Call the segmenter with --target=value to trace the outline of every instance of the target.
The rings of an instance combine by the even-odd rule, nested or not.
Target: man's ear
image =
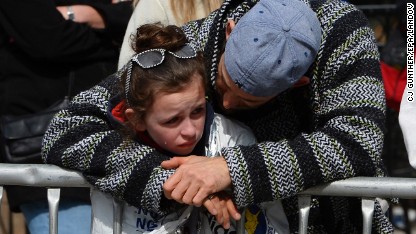
[[[232,30],[234,29],[235,25],[236,25],[234,20],[233,19],[229,19],[226,26],[226,39],[227,41],[230,35]]]
[[[292,86],[296,88],[299,87],[307,85],[310,83],[310,78],[306,76],[303,76]]]
[[[134,110],[131,108],[127,108],[125,111],[125,115],[127,119],[134,127],[136,131],[145,131],[146,129],[146,127],[144,123],[141,119],[139,120],[136,119],[137,117]]]

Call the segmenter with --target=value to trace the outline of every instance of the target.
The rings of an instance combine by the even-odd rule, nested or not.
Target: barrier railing
[[[58,233],[58,209],[60,197],[60,187],[90,187],[81,174],[81,173],[64,169],[54,165],[34,164],[8,164],[0,163],[0,209],[3,195],[3,189],[2,185],[15,185],[24,186],[43,187],[47,187],[47,196],[49,208],[49,233],[54,234]]]
[[[311,196],[343,196],[360,197],[362,201],[363,225],[363,234],[371,234],[373,212],[376,198],[391,198],[416,199],[416,178],[405,178],[389,177],[385,178],[363,177],[356,177],[348,179],[329,183],[313,187],[304,191],[299,194],[298,199],[300,214],[299,229],[299,233],[306,234],[311,200]],[[0,207],[3,194],[3,189],[2,185],[16,185],[23,186],[48,187],[48,198],[50,217],[50,234],[54,234],[58,233],[58,217],[57,212],[59,204],[60,192],[60,187],[91,187],[79,172],[63,169],[57,166],[52,165],[34,164],[6,164],[0,163]],[[113,206],[114,210],[113,229],[113,233],[117,234],[121,233],[122,227],[122,203],[114,199]]]

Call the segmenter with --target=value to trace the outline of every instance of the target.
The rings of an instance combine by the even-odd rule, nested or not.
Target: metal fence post
[[[362,198],[362,204],[361,208],[363,216],[363,234],[371,234],[372,226],[372,221],[374,212],[375,198]]]
[[[308,220],[310,208],[311,200],[311,196],[305,195],[302,195],[298,196],[299,216],[299,233],[302,234],[306,234],[307,232]]]

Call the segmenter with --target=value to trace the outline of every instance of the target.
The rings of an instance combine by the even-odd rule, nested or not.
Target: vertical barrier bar
[[[122,232],[122,222],[124,206],[124,202],[122,202],[115,198],[113,198],[113,234],[121,234]]]
[[[0,210],[1,210],[3,195],[3,186],[0,186]],[[1,216],[1,211],[0,213],[0,218]]]
[[[3,191],[3,186],[0,186],[0,220],[2,219],[1,214],[2,201],[3,197],[3,193],[4,189]],[[2,225],[3,222],[0,222],[0,230],[3,228]]]
[[[47,191],[47,196],[49,208],[49,233],[52,234],[57,234],[58,232],[58,209],[60,197],[60,188],[48,188]]]
[[[299,234],[306,234],[307,232],[308,220],[310,208],[311,200],[311,196],[305,195],[301,195],[299,196],[298,196],[299,216]]]
[[[246,220],[245,215],[246,209],[242,209],[241,215],[241,219],[240,220],[236,222],[237,227],[236,228],[237,234],[244,234],[245,232],[245,222]]]
[[[375,199],[376,198],[364,198],[363,196],[362,201],[362,205],[363,223],[363,234],[371,234],[372,226],[372,220],[374,211]]]

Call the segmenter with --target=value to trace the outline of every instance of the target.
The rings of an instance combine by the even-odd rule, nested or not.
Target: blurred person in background
[[[132,48],[132,39],[138,27],[144,24],[153,23],[160,23],[164,25],[175,25],[180,26],[192,20],[195,20],[203,18],[207,16],[213,11],[220,7],[223,1],[224,0],[189,0],[185,1],[169,0],[134,0],[133,5],[135,6],[134,11],[128,24],[124,37],[119,59],[118,66],[119,69],[123,67],[130,59],[134,55],[134,51]]]
[[[19,116],[36,113],[47,108],[68,94],[68,86],[72,84],[71,96],[96,84],[104,77],[116,71],[118,55],[123,36],[132,11],[131,2],[92,1],[30,0],[1,0],[0,5],[0,116],[7,115]],[[13,212],[23,212],[30,234],[49,233],[48,211],[45,188],[7,186],[6,190],[10,207]],[[89,188],[63,188],[61,194],[58,229],[60,233],[90,233],[91,216],[89,194]],[[41,163],[41,158],[26,163]],[[7,163],[2,156],[2,162]]]
[[[412,169],[411,148],[409,142],[410,137],[408,135],[413,131],[412,122],[408,117],[411,112],[404,114],[411,109],[406,99],[408,95],[405,94],[405,87],[407,82],[406,59],[406,4],[407,0],[397,0],[396,7],[388,19],[390,21],[385,30],[386,38],[386,42],[380,49],[380,62],[385,92],[387,108],[386,109],[386,132],[382,156],[390,176],[397,177],[416,177],[416,170]],[[395,227],[403,230],[409,234],[411,231],[411,226],[408,215],[408,209],[415,206],[413,200],[400,199],[400,209],[403,209],[404,213],[395,212],[391,209],[391,220]],[[401,120],[399,124],[399,112]],[[411,119],[416,118],[413,115]],[[408,123],[407,127],[403,126]],[[403,108],[405,109],[402,113]]]
[[[385,160],[386,166],[391,176],[406,177],[416,174],[409,164],[408,158],[401,129],[400,129],[398,117],[399,117],[400,106],[407,80],[406,63],[406,0],[400,0],[396,2],[396,7],[390,19],[391,23],[386,28],[386,41],[384,46],[380,47],[380,60],[382,75],[385,91],[387,108],[386,111],[386,125],[387,129],[383,151],[383,159]]]

